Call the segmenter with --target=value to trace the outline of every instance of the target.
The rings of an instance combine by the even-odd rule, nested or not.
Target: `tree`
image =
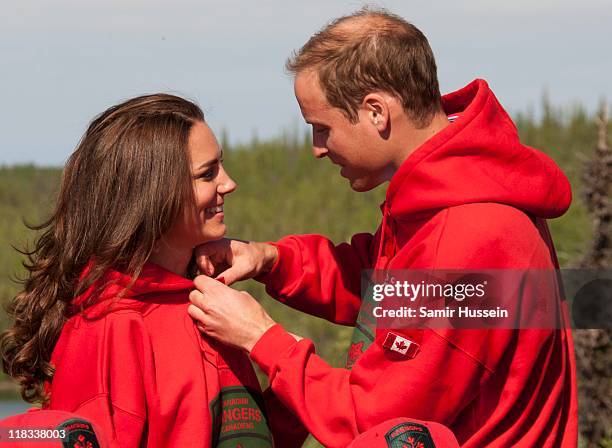
[[[612,387],[612,362],[611,331],[604,329],[585,329],[576,331],[574,335],[576,358],[579,382],[580,430],[589,447],[598,447],[603,438],[610,435],[612,408],[612,398],[610,394]],[[593,221],[594,231],[590,249],[581,264],[583,268],[600,269],[612,267],[612,154],[607,141],[608,119],[608,108],[606,103],[602,102],[600,113],[597,118],[598,132],[598,141],[593,155],[586,165],[583,178],[585,203]]]

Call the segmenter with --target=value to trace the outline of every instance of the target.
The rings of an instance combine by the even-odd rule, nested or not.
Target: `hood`
[[[105,311],[116,311],[120,309],[140,309],[152,303],[159,303],[159,298],[163,296],[165,300],[176,301],[176,294],[180,294],[180,300],[186,302],[188,293],[195,288],[193,281],[169,271],[151,262],[147,262],[143,267],[141,274],[134,281],[132,276],[115,269],[108,269],[103,276],[72,302],[73,311],[77,312],[85,308],[88,310],[87,314],[91,317]],[[80,278],[84,279],[94,263],[90,262],[84,270]]]
[[[415,213],[472,203],[492,202],[509,205],[541,218],[554,218],[563,214],[569,207],[571,200],[571,187],[566,177],[552,159],[541,152],[520,143],[516,127],[484,80],[477,79],[462,89],[444,96],[442,100],[446,115],[458,115],[455,121],[428,140],[410,155],[391,179],[385,203],[389,215],[397,219],[408,219]]]

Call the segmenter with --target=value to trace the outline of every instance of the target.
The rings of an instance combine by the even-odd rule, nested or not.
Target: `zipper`
[[[390,259],[393,255],[394,246],[394,241],[387,241],[387,237],[388,233],[387,228],[389,226],[392,219],[389,208],[386,201],[383,204],[383,218],[381,226],[381,232],[376,261],[374,268],[375,270],[380,269],[386,269]],[[389,235],[394,238],[393,234]],[[393,246],[389,246],[390,242]]]

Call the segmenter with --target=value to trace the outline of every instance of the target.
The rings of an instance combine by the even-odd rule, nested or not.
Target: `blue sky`
[[[33,162],[39,165],[61,165],[73,150],[89,121],[110,105],[135,95],[160,91],[177,93],[196,100],[204,109],[213,130],[227,129],[231,143],[248,141],[255,133],[261,138],[276,136],[283,130],[304,127],[292,91],[291,79],[283,72],[284,60],[326,22],[363,6],[364,2],[315,0],[296,2],[273,0],[248,1],[72,0],[38,1],[22,0],[4,5],[0,20],[0,165]],[[401,0],[370,3],[386,7],[415,24],[427,34],[438,62],[441,89],[446,92],[457,89],[477,77],[486,78],[509,112],[538,110],[544,88],[555,105],[568,106],[579,101],[593,111],[600,97],[612,94],[612,67],[611,46],[612,4],[607,0],[510,0],[503,2],[487,0],[428,1]]]

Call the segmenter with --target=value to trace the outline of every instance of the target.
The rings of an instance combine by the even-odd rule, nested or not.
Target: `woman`
[[[245,354],[202,338],[187,313],[188,295],[193,288],[192,250],[196,245],[223,237],[226,231],[223,212],[224,198],[237,187],[222,167],[222,153],[198,106],[172,95],[158,94],[135,98],[108,109],[92,123],[65,167],[57,205],[52,218],[38,229],[44,230],[30,255],[24,289],[14,298],[10,310],[16,323],[0,337],[4,370],[20,382],[24,400],[42,403],[44,408],[69,411],[94,420],[117,445],[154,447],[191,446],[269,447],[272,443],[256,377]]]

